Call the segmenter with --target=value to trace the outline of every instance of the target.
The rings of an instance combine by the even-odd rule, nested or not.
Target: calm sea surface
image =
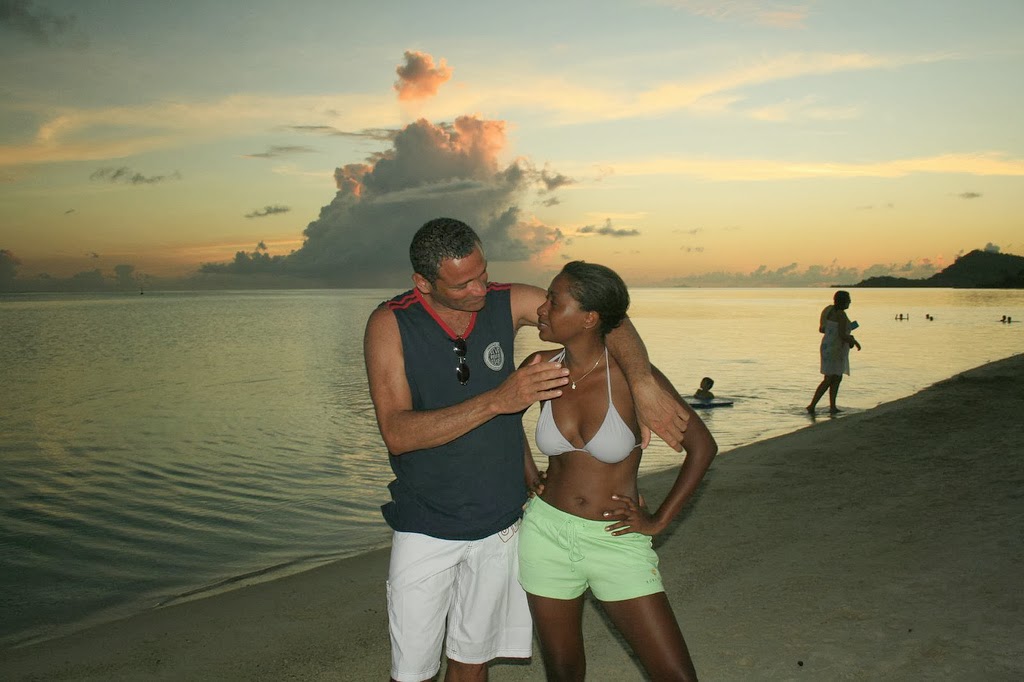
[[[59,635],[87,625],[295,571],[388,544],[390,534],[379,514],[391,476],[367,392],[361,346],[364,323],[371,309],[394,291],[334,291],[151,293],[144,295],[29,295],[0,298],[0,645],[16,645]],[[834,292],[821,289],[634,289],[631,315],[654,360],[684,395],[691,395],[704,374],[714,377],[716,394],[735,398],[735,406],[702,412],[723,451],[812,424],[803,408],[819,380],[817,316]],[[843,381],[839,403],[849,414],[898,398],[971,367],[1024,351],[1024,324],[1000,324],[1003,314],[1024,322],[1024,290],[854,290],[850,315],[865,350],[851,355],[852,376]],[[641,469],[651,471],[678,466],[679,456],[659,442],[648,449]],[[516,360],[543,346],[529,328],[517,338]],[[526,417],[530,434],[538,411],[533,407]]]

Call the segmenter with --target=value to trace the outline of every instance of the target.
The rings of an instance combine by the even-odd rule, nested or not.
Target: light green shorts
[[[519,559],[519,581],[526,592],[539,596],[565,600],[578,598],[589,586],[596,598],[602,601],[617,601],[639,597],[664,591],[658,566],[659,560],[652,547],[652,537],[637,533],[614,536],[604,528],[614,522],[584,519],[562,511],[534,496],[527,505],[520,530]]]

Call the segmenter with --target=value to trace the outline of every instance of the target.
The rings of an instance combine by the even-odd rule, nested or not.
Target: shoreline
[[[656,542],[666,587],[702,680],[866,679],[1024,679],[1024,601],[1019,588],[1024,479],[1024,434],[1017,424],[1024,407],[1024,355],[1017,355],[957,374],[906,398],[731,450],[717,458],[693,501]],[[8,680],[266,679],[339,680],[385,679],[389,652],[384,584],[389,550],[384,548],[277,579],[146,612],[36,644],[2,650],[0,676]],[[641,679],[640,673],[623,645],[609,630],[593,602],[588,602],[584,622],[589,668],[594,679]],[[531,664],[504,662],[492,666],[491,680],[544,680],[537,651]],[[675,478],[675,469],[641,476],[641,488],[650,500],[660,500]]]

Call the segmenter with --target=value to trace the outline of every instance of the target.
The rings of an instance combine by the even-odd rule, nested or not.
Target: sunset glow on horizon
[[[608,264],[634,286],[819,286],[883,274],[925,278],[974,248],[1024,254],[1024,87],[1024,4],[1018,1],[862,3],[674,0],[416,6],[335,2],[110,2],[100,5],[69,0],[12,0],[0,16],[0,247],[19,258],[18,277],[65,276],[126,263],[150,277],[190,277],[205,263],[230,263],[239,250],[280,256],[275,273],[351,286],[395,287],[408,284],[407,245],[413,231],[427,219],[445,214],[467,221],[481,233],[494,279],[544,283],[570,258]]]

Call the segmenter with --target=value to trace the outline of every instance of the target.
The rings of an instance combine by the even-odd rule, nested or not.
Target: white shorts
[[[481,540],[469,541],[443,540],[416,533],[394,532],[387,588],[392,657],[391,677],[398,682],[419,682],[433,677],[440,668],[440,653],[447,622],[447,640],[445,651],[448,658],[466,663],[485,663],[495,658],[529,658],[532,654],[532,623],[525,593],[518,581],[518,521],[512,527]]]

